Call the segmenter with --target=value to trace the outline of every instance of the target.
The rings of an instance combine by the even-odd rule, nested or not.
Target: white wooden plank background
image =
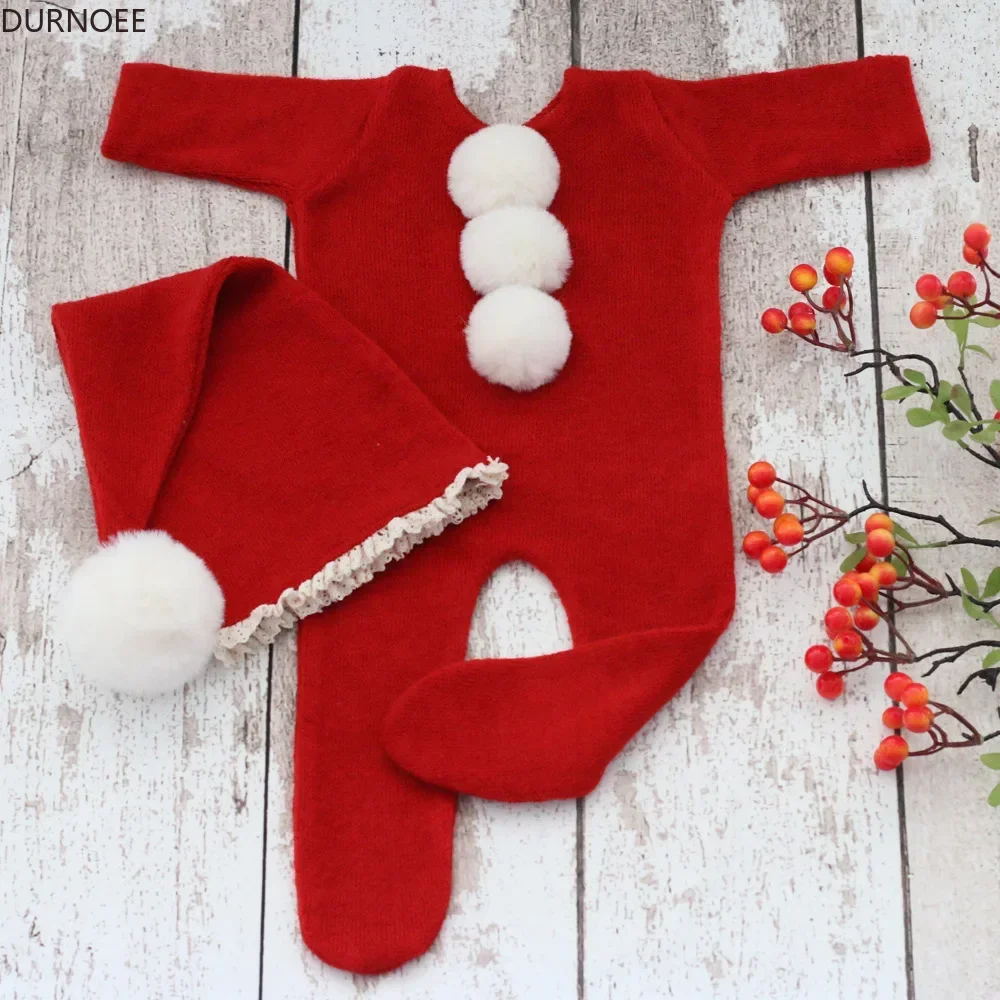
[[[0,1000],[151,998],[545,998],[1000,998],[1000,964],[992,934],[1000,856],[997,815],[984,805],[990,777],[965,753],[907,766],[905,783],[872,774],[869,762],[883,699],[875,675],[852,685],[850,700],[828,707],[813,696],[798,659],[815,632],[835,554],[832,544],[765,586],[741,566],[737,621],[691,684],[644,730],[588,801],[516,808],[467,799],[460,805],[454,902],[442,935],[428,956],[385,978],[352,977],[323,966],[300,946],[291,877],[291,738],[294,721],[294,641],[235,672],[217,670],[179,695],[142,703],[108,696],[77,682],[51,636],[51,605],[71,566],[93,545],[91,512],[71,407],[46,316],[53,301],[102,291],[242,252],[287,259],[282,206],[256,195],[109,164],[97,152],[118,67],[124,57],[235,71],[322,76],[377,74],[405,62],[452,66],[467,103],[486,120],[521,120],[547,101],[571,57],[591,67],[640,66],[683,78],[809,64],[879,51],[911,54],[935,151],[930,167],[872,178],[870,228],[862,178],[819,181],[758,194],[735,208],[723,246],[727,432],[739,535],[742,468],[764,454],[845,502],[881,474],[873,383],[840,381],[837,362],[762,335],[755,320],[762,305],[784,301],[783,271],[841,241],[856,251],[861,314],[870,308],[863,263],[870,249],[877,267],[882,339],[949,359],[950,336],[915,333],[904,320],[916,274],[958,267],[958,233],[973,217],[995,222],[998,100],[994,64],[1000,33],[988,6],[968,0],[861,0],[826,0],[802,6],[791,0],[634,0],[612,5],[590,0],[309,1],[169,0],[148,13],[148,34],[119,40],[0,33],[0,990]],[[470,637],[471,655],[522,655],[565,647],[571,639],[552,587],[528,566],[501,569],[481,598]],[[954,455],[888,410],[885,449],[892,500],[947,510],[972,524],[995,497],[995,486],[966,460],[961,490],[929,471]],[[965,624],[943,613],[912,631],[921,646],[958,634]],[[985,726],[997,700],[984,687],[962,701]],[[970,173],[968,127],[978,131],[978,181]],[[962,675],[951,667],[942,697]]]

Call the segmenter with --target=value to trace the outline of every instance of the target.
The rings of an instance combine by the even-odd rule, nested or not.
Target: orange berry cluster
[[[772,522],[773,539],[766,531],[758,530],[749,532],[743,539],[742,548],[747,557],[759,562],[764,571],[773,574],[779,573],[787,566],[788,554],[782,546],[796,546],[804,539],[805,530],[800,520],[794,513],[784,512],[785,498],[773,488],[777,478],[776,469],[767,461],[757,461],[748,468],[748,480],[747,499],[762,517]]]
[[[829,312],[846,309],[848,298],[843,286],[845,279],[849,279],[853,273],[854,259],[852,253],[846,247],[835,247],[827,252],[822,273],[828,284],[822,296],[822,310]],[[787,312],[775,307],[766,309],[761,316],[761,325],[767,333],[776,334],[789,330],[801,337],[808,337],[814,334],[816,327],[816,310],[810,302],[794,302]],[[789,277],[789,283],[794,290],[806,295],[817,285],[818,277],[816,269],[809,264],[801,263],[792,268]]]
[[[865,488],[866,504],[852,511],[842,510],[788,479],[779,478],[772,464],[760,460],[749,466],[747,498],[760,515],[773,522],[773,537],[763,530],[750,531],[743,539],[743,551],[769,573],[779,573],[793,556],[867,513],[863,534],[847,533],[846,541],[859,545],[843,563],[844,574],[832,585],[833,605],[824,613],[823,622],[828,641],[811,645],[804,653],[805,666],[814,674],[817,694],[832,701],[844,694],[846,676],[881,663],[891,664],[894,671],[885,682],[886,693],[899,704],[887,707],[881,716],[885,726],[898,731],[882,740],[874,755],[876,767],[889,771],[910,757],[927,756],[949,748],[977,746],[1000,735],[1000,730],[983,735],[952,706],[930,700],[926,686],[897,671],[902,666],[922,661],[938,654],[949,654],[932,663],[927,673],[982,643],[931,650],[918,655],[899,629],[898,612],[963,595],[963,603],[970,599],[950,580],[947,588],[918,566],[909,547],[919,545],[902,524],[897,524]],[[994,544],[960,535],[947,521],[896,508],[890,509],[900,517],[937,520],[958,538],[977,544]],[[912,748],[900,732],[928,735],[928,745]],[[883,649],[869,634],[882,622],[890,645]],[[899,600],[900,593],[914,588],[930,596],[914,601]],[[948,735],[947,720],[962,728],[958,735]],[[881,601],[895,598],[891,615]],[[785,512],[786,505],[798,510],[798,516]],[[795,546],[789,553],[781,546]]]
[[[884,690],[889,698],[902,704],[887,707],[882,714],[882,721],[886,728],[920,734],[929,732],[934,722],[935,714],[929,705],[929,692],[924,684],[913,681],[909,675],[901,672],[893,672],[884,680]],[[910,755],[910,748],[906,739],[899,733],[883,738],[874,753],[874,763],[879,770],[894,770]]]
[[[893,554],[896,544],[893,521],[885,514],[877,511],[865,521],[866,554],[854,570],[847,572],[834,584],[832,591],[835,604],[824,614],[824,627],[833,647],[821,644],[810,646],[803,657],[807,668],[819,675],[816,681],[817,693],[831,701],[840,696],[845,688],[843,674],[850,670],[833,671],[834,662],[852,663],[860,659],[866,648],[871,648],[861,634],[876,628],[883,615],[879,602],[881,589],[893,586],[898,580],[898,572],[891,562],[882,561]]]
[[[978,282],[972,273],[966,270],[960,270],[953,273],[945,284],[937,275],[927,273],[918,278],[915,286],[919,300],[910,309],[909,317],[913,326],[919,329],[929,329],[940,318],[939,311],[957,300],[959,304],[968,306],[968,301],[976,292]],[[967,227],[964,233],[963,258],[970,264],[982,267],[988,255],[988,245],[991,239],[991,233],[988,227],[982,223],[973,223]]]

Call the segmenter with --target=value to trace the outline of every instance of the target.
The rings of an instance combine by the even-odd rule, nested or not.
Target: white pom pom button
[[[470,363],[475,371],[489,381],[522,392],[534,390],[552,381],[565,364],[569,354],[572,336],[563,306],[551,296],[529,286],[508,285],[491,292],[479,301],[471,312],[466,332]]]
[[[572,261],[568,237],[564,226],[549,212],[534,207],[510,206],[493,210],[468,222],[462,233],[460,251],[462,268],[471,286],[481,294],[487,294],[505,285],[518,284],[531,286],[550,293],[564,284]]]
[[[551,204],[559,184],[559,163],[548,141],[536,131],[526,126],[500,124],[483,128],[466,138],[455,150],[450,161],[448,173],[448,189],[453,200],[467,218],[473,218],[500,207],[516,205],[546,208]]]

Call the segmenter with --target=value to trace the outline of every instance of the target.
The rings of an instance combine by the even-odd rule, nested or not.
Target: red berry
[[[761,325],[769,334],[776,334],[781,332],[787,328],[787,316],[781,309],[771,307],[765,310],[761,317]]]
[[[770,538],[764,531],[750,531],[744,538],[742,544],[742,549],[747,556],[752,559],[757,560],[766,548],[770,546],[771,542]]]
[[[862,573],[857,573],[855,579],[861,589],[864,600],[873,603],[877,603],[879,592],[879,585],[874,576],[867,572]]]
[[[830,669],[833,663],[834,658],[832,652],[828,646],[818,644],[807,648],[804,658],[805,663],[809,670],[818,673],[823,673]]]
[[[835,285],[830,285],[824,292],[822,298],[822,305],[827,309],[836,309],[843,299],[847,299],[841,288]]]
[[[789,307],[788,314],[790,319],[796,316],[803,315],[815,318],[815,310],[809,303],[802,301],[797,301]]]
[[[920,299],[937,304],[936,300],[941,297],[944,291],[944,287],[941,281],[936,275],[928,273],[923,275],[917,279],[915,287],[918,295]]]
[[[902,763],[909,755],[909,747],[905,737],[894,735],[883,738],[882,743],[886,745],[888,751],[891,757],[895,759],[897,763]]]
[[[854,580],[845,576],[836,582],[833,587],[833,595],[837,603],[845,607],[851,607],[857,604],[861,600],[862,592],[860,585]]]
[[[799,335],[807,335],[813,332],[816,327],[816,321],[814,317],[804,314],[800,314],[790,318],[790,327],[793,332]]]
[[[995,414],[993,419],[997,421],[1000,421],[1000,410],[998,410]]]
[[[864,525],[864,529],[867,533],[880,528],[893,531],[895,527],[894,523],[888,515],[880,511],[869,516]]]
[[[756,461],[748,469],[747,477],[752,486],[757,487],[762,490],[766,489],[774,483],[776,478],[776,472],[773,466],[769,463],[765,461]]]
[[[865,574],[876,564],[877,560],[871,555],[866,553],[856,567],[856,571],[860,574]]]
[[[827,252],[824,264],[824,271],[844,277],[850,277],[854,264],[854,257],[850,250],[844,247],[835,247]]]
[[[798,517],[791,513],[786,512],[778,516],[774,521],[773,530],[775,538],[782,544],[788,546],[794,546],[801,542],[804,536],[804,529]]]
[[[925,706],[929,699],[929,693],[927,687],[921,683],[915,682],[906,686],[902,691],[898,699],[908,708],[916,708]]]
[[[837,635],[847,631],[852,627],[853,621],[851,614],[846,608],[837,606],[829,609],[824,616],[824,625],[828,636],[832,639]]]
[[[882,717],[882,721],[885,726],[890,729],[902,729],[904,713],[902,709],[896,706],[889,706],[883,712]]]
[[[892,554],[896,545],[894,533],[884,528],[877,528],[867,533],[866,545],[868,552],[875,557],[883,558]]]
[[[909,755],[909,748],[904,737],[897,735],[884,737],[874,753],[874,764],[881,770],[892,770],[899,766]]]
[[[911,308],[909,315],[910,321],[913,326],[919,329],[927,329],[933,326],[937,319],[937,307],[932,303],[921,300],[914,304]]]
[[[842,674],[835,672],[827,671],[818,676],[816,682],[816,689],[819,695],[828,700],[835,700],[841,695],[844,689],[844,680]]]
[[[863,649],[863,643],[860,634],[852,629],[838,634],[833,641],[835,651],[840,658],[846,661],[852,661],[859,658]]]
[[[855,610],[853,614],[853,619],[855,627],[864,631],[870,631],[876,627],[880,620],[878,614],[870,607],[863,605]]]
[[[912,680],[907,674],[900,672],[893,672],[888,675],[885,680],[883,686],[885,692],[889,698],[896,701],[900,700],[903,690],[911,684]]]
[[[977,250],[965,244],[962,251],[963,259],[968,263],[975,266],[979,266],[988,256],[988,250],[985,248],[981,250]]]
[[[973,249],[981,251],[987,247],[991,239],[991,233],[989,229],[986,225],[977,222],[969,225],[965,230],[964,235],[964,243]]]
[[[763,490],[752,485],[747,488],[746,495],[749,503],[754,507],[757,499]]]
[[[785,501],[781,495],[772,489],[766,489],[761,492],[756,499],[755,506],[758,512],[764,517],[769,520],[777,517],[783,510]]]
[[[914,733],[925,733],[930,729],[933,721],[933,714],[930,709],[923,707],[907,708],[903,713],[903,727]]]
[[[977,286],[976,279],[972,273],[963,270],[954,272],[948,280],[947,290],[952,295],[959,298],[967,298],[974,294]]]
[[[898,574],[896,569],[891,563],[885,562],[876,562],[868,572],[876,581],[880,588],[890,587],[898,581]]]
[[[803,263],[795,266],[790,273],[789,278],[789,282],[792,288],[800,292],[805,292],[813,288],[817,282],[817,272],[812,266]]]
[[[825,264],[823,267],[823,275],[828,284],[833,285],[840,285],[842,280],[840,275],[833,273]]]
[[[760,558],[760,562],[762,569],[771,574],[776,574],[781,572],[786,566],[788,561],[788,557],[784,550],[775,545],[771,545],[762,552]]]

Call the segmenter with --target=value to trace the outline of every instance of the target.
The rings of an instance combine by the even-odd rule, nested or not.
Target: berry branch
[[[982,538],[969,536],[957,529],[943,515],[930,515],[882,503],[873,497],[865,481],[862,481],[862,488],[869,503],[855,510],[853,517],[869,509],[877,509],[886,513],[921,521],[935,523],[951,533],[953,539],[916,546],[922,548],[939,548],[954,545],[967,544],[1000,548],[1000,539]]]
[[[928,329],[941,320],[955,335],[958,349],[958,383],[942,379],[935,363],[922,354],[897,354],[878,348],[860,350],[854,318],[854,301],[851,281],[854,259],[848,248],[836,247],[827,252],[822,273],[829,284],[818,302],[812,294],[819,278],[811,264],[796,264],[789,276],[790,286],[804,297],[787,310],[771,307],[761,315],[761,326],[772,335],[788,330],[810,345],[848,354],[852,358],[871,357],[844,377],[880,368],[890,373],[898,383],[882,391],[884,401],[929,400],[929,406],[911,405],[906,418],[915,428],[940,424],[942,434],[979,462],[1000,470],[1000,378],[989,385],[990,400],[996,413],[990,418],[980,406],[966,371],[967,356],[972,352],[993,360],[987,348],[969,341],[970,323],[986,328],[1000,326],[1000,305],[992,299],[991,278],[1000,276],[986,261],[991,234],[985,224],[973,223],[964,232],[963,258],[979,270],[984,288],[984,298],[977,299],[978,280],[967,269],[954,272],[945,284],[934,274],[924,274],[915,282],[919,300],[910,310],[910,322],[919,329]],[[817,328],[817,313],[832,320],[837,336],[836,342],[822,341]],[[916,362],[927,369],[903,367],[905,361]]]
[[[915,657],[913,662],[920,662],[933,656],[936,657],[929,668],[922,676],[926,677],[932,675],[940,666],[955,662],[967,653],[976,649],[987,648],[1000,649],[1000,641],[986,640],[981,640],[959,646],[939,648]],[[964,688],[968,683],[968,677],[957,693],[961,693]]]
[[[879,663],[892,666],[883,688],[893,703],[881,714],[884,725],[896,731],[883,739],[873,755],[877,768],[891,771],[909,757],[928,756],[949,749],[979,745],[1000,735],[1000,730],[983,734],[953,706],[931,699],[928,687],[902,671],[904,667],[929,663],[923,678],[971,653],[986,651],[981,664],[958,687],[958,696],[977,678],[995,690],[1000,676],[1000,640],[986,639],[916,653],[900,624],[919,609],[958,599],[968,617],[1000,630],[1000,565],[982,582],[967,568],[938,580],[918,563],[921,550],[967,546],[1000,550],[1000,539],[969,534],[940,514],[930,514],[878,501],[863,481],[864,503],[848,512],[778,474],[770,463],[757,461],[748,470],[747,500],[771,525],[771,531],[751,530],[743,540],[743,551],[767,573],[782,573],[789,561],[817,541],[841,530],[854,548],[841,565],[833,590],[834,603],[822,616],[828,642],[809,646],[803,660],[816,675],[817,693],[831,701],[843,695],[846,677]],[[914,428],[940,424],[942,434],[984,465],[1000,470],[1000,378],[989,383],[988,393],[995,415],[988,416],[967,373],[966,363],[970,353],[993,359],[985,348],[969,341],[970,324],[988,328],[1000,326],[1000,305],[993,298],[993,281],[1000,273],[987,263],[990,230],[978,222],[964,230],[963,259],[978,270],[981,278],[966,270],[953,272],[946,284],[933,274],[922,275],[915,284],[919,300],[910,310],[910,323],[922,330],[941,322],[956,336],[958,380],[948,382],[932,359],[920,353],[894,353],[881,348],[860,349],[854,315],[853,256],[844,246],[828,251],[822,272],[829,286],[816,298],[817,270],[808,264],[796,264],[789,276],[789,285],[803,297],[786,311],[773,307],[762,313],[761,324],[770,335],[789,330],[806,344],[849,356],[860,363],[846,377],[880,369],[897,381],[882,392],[884,401],[913,401],[906,418]],[[903,523],[941,528],[945,535],[919,542]],[[817,328],[818,317],[832,323],[836,338],[824,341]],[[1000,753],[982,757],[988,767],[1000,771]],[[994,510],[980,525],[1000,524],[1000,510]],[[883,624],[886,643],[869,635]],[[1000,784],[990,796],[990,804],[1000,805]],[[851,530],[851,523],[867,515],[862,530]],[[910,746],[915,735],[926,735],[928,743]]]

